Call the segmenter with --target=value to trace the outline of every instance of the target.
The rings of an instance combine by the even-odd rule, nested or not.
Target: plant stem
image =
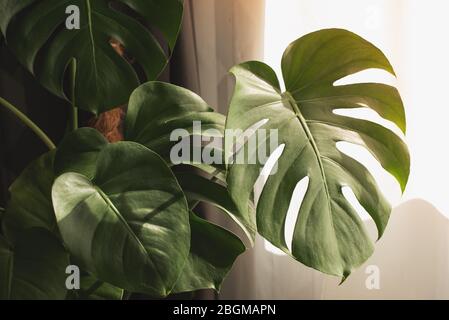
[[[70,64],[70,89],[71,111],[71,120],[70,131],[74,131],[79,128],[78,127],[78,108],[76,107],[75,92],[76,78],[76,74],[77,64],[75,59],[72,59],[71,63]]]
[[[132,292],[125,290],[123,291],[122,300],[130,300],[132,293]]]
[[[6,108],[11,112],[23,123],[29,128],[44,142],[47,147],[51,150],[56,148],[55,145],[49,137],[30,119],[16,107],[14,106],[9,102],[1,97],[0,98],[0,105]]]

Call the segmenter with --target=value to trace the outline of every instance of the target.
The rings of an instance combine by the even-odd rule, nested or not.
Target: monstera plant
[[[137,294],[156,298],[203,289],[218,290],[237,257],[253,244],[257,233],[300,262],[323,272],[345,278],[372,255],[373,246],[356,211],[342,193],[342,187],[349,187],[377,225],[380,237],[385,230],[391,209],[374,179],[364,166],[338,149],[336,143],[343,141],[363,146],[405,187],[409,172],[409,156],[406,145],[394,132],[373,122],[339,115],[333,110],[368,107],[406,132],[404,109],[397,89],[383,84],[365,83],[337,86],[334,81],[366,69],[377,68],[394,74],[392,67],[379,49],[351,32],[338,29],[321,30],[298,39],[288,47],[281,62],[286,91],[282,91],[274,70],[259,61],[247,62],[232,68],[236,85],[227,117],[216,112],[195,93],[171,84],[154,81],[164,67],[175,44],[182,17],[182,2],[175,0],[64,1],[54,0],[0,0],[0,26],[8,47],[46,89],[67,100],[74,116],[64,138],[55,144],[34,122],[5,99],[0,98],[0,104],[12,112],[40,137],[50,150],[31,163],[10,187],[10,200],[5,211],[0,211],[0,299],[125,299]],[[224,133],[226,128],[246,132],[257,123],[262,123],[258,128],[278,130],[283,150],[277,162],[277,172],[269,176],[256,204],[253,190],[264,163],[237,163],[226,161],[247,148],[247,139],[237,149]],[[110,143],[95,128],[78,128],[77,109],[82,109],[96,115],[122,104],[127,104],[123,127],[124,141]],[[171,139],[172,131],[184,128],[188,139],[206,135],[225,140],[223,146],[198,146],[201,150],[217,154],[221,162],[173,161],[169,154],[179,142]],[[286,216],[296,184],[308,177],[308,186],[298,214],[291,245],[285,241]],[[242,231],[239,236],[201,216],[200,202],[215,206]],[[80,28],[71,30],[63,27],[68,5],[79,8]],[[80,287],[67,285],[71,267],[80,269]],[[202,125],[200,132],[194,128],[199,121]]]

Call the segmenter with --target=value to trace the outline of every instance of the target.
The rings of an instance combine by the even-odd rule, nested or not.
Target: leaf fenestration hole
[[[390,85],[395,86],[397,85],[397,79],[393,75],[386,71],[381,69],[377,69],[371,68],[372,69],[367,69],[344,77],[338,80],[333,83],[334,86],[338,86],[354,84],[363,83],[381,83]]]
[[[129,63],[131,64],[135,62],[135,60],[126,50],[125,46],[119,40],[114,38],[110,38],[109,43],[116,53],[118,54],[122,57]]]
[[[255,183],[254,188],[254,203],[257,207],[257,204],[263,189],[269,177],[275,171],[272,171],[276,169],[277,163],[283,152],[286,144],[281,144],[271,153],[269,157],[261,171]]]
[[[342,186],[341,190],[344,196],[358,214],[360,218],[364,221],[371,219],[369,214],[363,207],[359,202],[353,191],[350,187],[346,186]]]
[[[284,229],[284,238],[288,248],[291,253],[292,250],[292,244],[294,231],[295,227],[298,217],[300,208],[307,191],[309,183],[309,177],[307,176],[300,180],[296,185],[292,195],[287,213],[286,218]]]
[[[147,79],[145,72],[145,71],[140,64],[128,51],[124,44],[117,39],[113,38],[110,38],[109,43],[110,45],[116,53],[126,61],[133,69],[138,78],[140,82],[140,83],[144,83]]]
[[[381,189],[386,199],[393,205],[398,204],[401,198],[401,190],[399,185],[393,176],[384,169],[376,159],[365,147],[347,142],[341,141],[336,143],[336,146],[338,150],[362,164],[370,172]]]
[[[362,221],[366,221],[371,220],[371,216],[369,214],[360,203],[351,188],[347,186],[343,186],[341,190],[345,198],[350,204],[357,213],[360,218]],[[377,237],[373,236],[375,237],[371,237],[373,242],[377,241]]]
[[[137,11],[133,8],[127,4],[120,1],[110,1],[108,5],[110,9],[122,15],[137,21],[153,36],[154,40],[158,43],[161,48],[167,48],[167,40],[163,33],[159,29],[152,25],[149,25],[146,18],[145,18]]]
[[[404,135],[400,128],[392,122],[383,118],[375,111],[361,104],[361,108],[345,109],[341,108],[339,109],[335,109],[332,111],[334,114],[348,117],[358,119],[366,120],[380,125],[390,130],[403,139],[405,139]]]

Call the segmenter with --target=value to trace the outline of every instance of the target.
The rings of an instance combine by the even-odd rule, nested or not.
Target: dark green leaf
[[[391,209],[372,176],[364,166],[338,150],[335,143],[342,141],[361,145],[371,152],[384,168],[394,175],[404,189],[408,178],[410,162],[408,150],[403,141],[391,131],[373,122],[337,115],[332,110],[342,108],[369,107],[405,131],[405,120],[402,102],[396,89],[382,84],[359,84],[334,87],[334,82],[348,75],[370,68],[379,68],[394,74],[391,66],[380,50],[370,43],[349,31],[337,29],[328,29],[309,34],[292,43],[283,55],[282,68],[287,92],[282,93],[275,72],[268,66],[259,62],[250,62],[239,65],[231,69],[237,81],[229,112],[226,129],[245,129],[263,120],[269,120],[260,128],[267,129],[278,129],[279,145],[286,144],[278,161],[276,173],[268,177],[257,206],[257,228],[262,236],[306,265],[329,274],[345,277],[371,255],[373,246],[357,213],[342,193],[342,187],[349,186],[361,204],[376,222],[380,238],[388,221]],[[231,195],[241,212],[245,212],[256,180],[259,175],[262,164],[230,164],[227,180]],[[284,237],[287,212],[292,194],[298,182],[309,177],[308,187],[295,225],[291,253]]]
[[[182,18],[183,4],[178,0],[151,1],[147,0],[21,0],[2,0],[0,4],[0,26],[9,46],[19,59],[48,90],[61,97],[65,97],[63,83],[68,64],[73,57],[77,62],[75,93],[75,101],[80,108],[98,113],[126,103],[131,91],[138,86],[139,80],[134,67],[114,50],[110,43],[112,39],[123,45],[126,55],[132,58],[143,70],[147,80],[155,80],[166,64],[168,57],[153,34],[155,29],[161,32],[171,51],[174,47]],[[66,8],[71,5],[79,6],[80,14],[80,30],[70,30],[65,27],[67,17]]]
[[[130,291],[146,293],[155,296],[165,296],[169,294],[188,256],[190,237],[187,202],[173,174],[163,160],[155,153],[143,146],[132,142],[120,142],[105,146],[98,155],[96,172],[92,180],[78,173],[65,173],[56,180],[53,187],[52,197],[59,228],[63,239],[71,254],[82,263],[82,267],[99,279]]]
[[[160,82],[149,82],[142,85],[133,92],[129,101],[127,114],[125,120],[125,140],[134,141],[142,144],[160,154],[165,158],[169,158],[170,152],[172,148],[178,141],[171,141],[170,136],[174,130],[180,130],[184,129],[189,135],[201,135],[204,137],[222,137],[226,117],[213,111],[201,97],[186,89],[171,84]],[[201,130],[194,131],[194,121],[201,122]],[[200,158],[198,162],[202,162]]]

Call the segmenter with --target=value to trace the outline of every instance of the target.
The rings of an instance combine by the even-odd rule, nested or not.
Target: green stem
[[[1,97],[0,98],[0,105],[6,108],[11,112],[22,122],[29,128],[44,142],[47,147],[51,150],[56,148],[54,143],[51,140],[36,124],[17,108],[14,106],[9,102]]]
[[[71,111],[71,121],[70,130],[74,131],[79,128],[78,127],[78,108],[76,107],[75,92],[76,78],[76,74],[77,64],[75,59],[72,59],[72,61],[70,64],[70,89]]]
[[[125,290],[123,291],[122,300],[130,300],[132,295],[132,292]]]

